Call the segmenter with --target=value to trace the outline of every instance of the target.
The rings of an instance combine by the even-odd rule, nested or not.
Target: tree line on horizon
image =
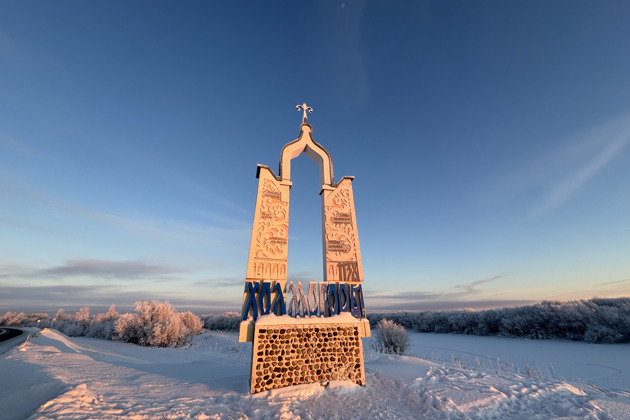
[[[496,336],[523,337],[533,339],[550,339],[555,338],[594,343],[630,343],[630,298],[596,298],[585,300],[561,302],[557,301],[543,301],[534,305],[476,311],[463,311],[372,313],[366,315],[373,329],[383,319],[391,320],[409,330],[422,333],[461,334],[484,336],[492,335]]]
[[[203,323],[199,317],[189,312],[178,313],[168,302],[153,301],[135,302],[135,313],[127,313],[121,314],[117,312],[113,303],[106,313],[91,315],[88,307],[83,307],[73,315],[66,313],[63,309],[59,309],[51,319],[46,313],[33,313],[29,314],[8,312],[0,318],[0,326],[13,326],[47,328],[53,328],[68,336],[75,337],[80,336],[110,340],[120,340],[144,346],[159,347],[179,347],[189,344],[194,336],[202,332]]]
[[[562,302],[558,301],[543,301],[535,305],[477,311],[438,311],[379,313],[368,313],[367,317],[373,330],[382,319],[390,320],[410,331],[428,333],[508,336],[536,339],[550,339],[555,338],[594,343],[630,343],[630,298],[596,298],[587,300]],[[8,312],[0,318],[0,326],[12,326],[54,328],[69,336],[82,336],[106,339],[122,340],[142,345],[169,347],[188,344],[201,329],[225,331],[239,331],[241,319],[240,314],[235,312],[197,316],[189,312],[179,313],[167,302],[136,302],[136,314],[119,314],[113,304],[107,313],[90,315],[89,308],[82,308],[73,315],[65,313],[61,308],[51,319],[47,313],[22,313]]]

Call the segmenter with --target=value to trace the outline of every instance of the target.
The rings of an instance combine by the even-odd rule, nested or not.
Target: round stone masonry
[[[250,384],[252,393],[294,385],[339,380],[348,380],[360,385],[365,385],[365,377],[361,334],[362,322],[348,314],[328,318],[318,317],[293,318],[286,316],[279,317],[272,315],[263,316],[256,322],[253,344],[253,359]]]

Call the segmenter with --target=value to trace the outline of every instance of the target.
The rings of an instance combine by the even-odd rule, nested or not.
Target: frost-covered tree
[[[120,316],[114,326],[115,337],[126,341],[145,346],[166,347],[177,347],[190,343],[195,335],[200,333],[203,326],[201,320],[190,312],[182,313],[177,313],[173,307],[167,302],[152,301],[138,302],[134,303],[137,314],[125,314]]]
[[[144,330],[142,329],[137,321],[137,315],[126,313],[121,315],[116,321],[114,327],[114,333],[113,338],[136,344],[140,344],[141,339],[144,343]]]
[[[82,322],[88,322],[89,320],[90,315],[90,311],[88,307],[81,307],[80,310],[76,312],[75,317],[75,321]]]
[[[17,313],[9,311],[3,315],[0,319],[0,325],[9,326],[21,326],[24,322],[26,320],[26,316],[23,312]]]
[[[382,319],[390,319],[406,328],[421,332],[450,333],[484,335],[500,335],[544,339],[557,338],[600,343],[630,343],[630,298],[597,298],[589,300],[562,302],[554,301],[543,301],[535,305],[511,308],[505,308],[482,311],[463,311],[368,314],[369,323],[374,329]]]
[[[53,318],[54,318],[55,322],[57,322],[68,321],[72,319],[72,315],[66,314],[63,308],[59,308]]]
[[[183,332],[186,334],[189,334],[193,336],[199,333],[203,327],[203,323],[199,317],[188,311],[179,314],[180,320],[181,318]]]
[[[239,331],[241,320],[241,314],[237,312],[227,312],[217,315],[209,314],[211,315],[203,315],[201,318],[204,323],[204,328],[209,330],[232,331]]]
[[[388,319],[384,319],[379,322],[377,327],[375,336],[376,340],[374,347],[377,351],[387,354],[396,354],[401,355],[405,352],[409,345],[409,338],[403,326],[399,325]]]
[[[119,317],[119,313],[117,312],[114,304],[112,304],[107,312],[103,314],[98,314],[94,316],[90,325],[86,332],[86,336],[91,337],[112,340],[114,333],[114,328],[116,321]]]

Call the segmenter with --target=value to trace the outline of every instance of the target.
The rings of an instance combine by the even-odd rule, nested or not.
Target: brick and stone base
[[[369,325],[366,320],[359,320],[348,315],[329,318],[306,318],[297,320],[287,317],[264,316],[255,323],[253,346],[252,367],[250,382],[252,393],[294,385],[335,380],[348,380],[360,385],[365,385],[365,376],[362,343],[361,337],[369,336]],[[283,318],[288,318],[285,323]]]

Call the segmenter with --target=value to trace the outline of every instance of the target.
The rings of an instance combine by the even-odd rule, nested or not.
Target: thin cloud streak
[[[376,292],[366,289],[364,293],[367,302],[372,302],[368,305],[372,309],[381,311],[386,310],[437,310],[491,307],[496,307],[505,304],[511,305],[515,302],[531,302],[529,301],[523,301],[495,299],[479,299],[479,295],[484,292],[478,287],[504,278],[508,275],[497,275],[492,277],[475,281],[467,284],[458,285],[449,290],[434,292],[410,291],[405,291],[393,293],[387,292]]]
[[[541,152],[536,156],[519,163],[509,162],[499,163],[494,172],[479,187],[478,197],[488,205],[496,205],[524,197],[523,207],[526,211],[525,218],[532,221],[551,213],[569,201],[591,180],[604,170],[608,165],[625,152],[630,141],[630,112],[622,116],[574,134],[565,139],[560,146],[554,146]],[[556,143],[553,138],[551,144]]]
[[[141,217],[133,218],[82,207],[34,187],[22,183],[10,174],[0,170],[0,190],[8,194],[12,200],[16,199],[29,201],[44,208],[55,210],[67,215],[107,226],[111,226],[139,237],[172,241],[193,241],[210,242],[218,246],[228,246],[238,242],[246,240],[250,232],[249,226],[246,222],[239,223],[235,222],[231,228],[225,227],[217,227],[206,224],[193,223],[167,219],[158,219],[145,215]]]
[[[34,268],[26,266],[11,264],[4,265],[0,267],[0,278],[15,278],[24,279],[81,277],[84,276],[101,279],[106,278],[130,279],[155,278],[170,274],[184,272],[184,270],[170,266],[129,260],[125,261],[119,261],[92,259],[69,259],[65,264],[42,268]]]
[[[183,296],[169,292],[156,292],[147,290],[121,291],[119,287],[103,285],[66,285],[36,286],[17,286],[0,284],[2,291],[2,297],[0,301],[0,307],[3,311],[55,313],[57,309],[62,308],[68,312],[75,311],[82,307],[88,306],[93,314],[98,311],[106,311],[111,304],[115,304],[119,311],[132,311],[135,302],[153,300],[168,301],[179,311],[192,311],[198,314],[207,313],[217,313],[238,310],[239,306],[238,294],[225,300],[214,299],[210,296],[193,298]]]
[[[476,281],[469,284],[459,285],[455,286],[455,290],[461,290],[461,292],[455,292],[458,293],[471,294],[475,294],[479,292],[476,288],[477,286],[498,280],[506,276],[504,275],[498,275],[493,277]]]
[[[237,286],[242,288],[244,284],[244,279],[238,279],[233,277],[231,278],[214,278],[196,281],[192,285],[199,286],[226,287],[233,287]]]
[[[611,281],[599,283],[594,284],[594,286],[603,286],[616,285],[620,285],[628,283],[630,283],[630,279],[626,279],[622,280]]]
[[[553,182],[532,207],[530,217],[537,218],[551,212],[563,204],[584,185],[615,158],[622,153],[630,141],[630,116],[625,116],[587,131],[586,133],[578,137],[579,140],[576,145],[572,146],[553,159],[554,163],[560,165],[572,160],[574,154],[582,155],[579,163],[572,168],[566,168],[563,176]]]
[[[409,302],[384,305],[377,302],[373,304],[368,303],[368,310],[375,312],[386,312],[425,311],[444,311],[467,310],[482,310],[509,307],[522,306],[534,304],[538,302],[533,300],[507,300],[480,299],[476,300],[461,301],[457,300],[447,300],[416,302]]]
[[[180,271],[167,266],[153,264],[149,264],[137,261],[111,261],[92,259],[75,259],[68,260],[66,264],[49,268],[36,272],[31,276],[56,277],[83,276],[88,276],[104,278],[119,278],[132,279],[167,274]]]
[[[370,299],[387,300],[394,300],[417,301],[422,301],[435,300],[439,299],[444,296],[444,293],[411,292],[385,293],[383,292],[369,293],[369,289],[366,289],[366,294],[368,294]]]
[[[455,286],[450,290],[441,292],[413,292],[407,291],[395,293],[383,292],[378,292],[370,296],[380,299],[397,299],[413,301],[418,300],[452,299],[459,298],[464,298],[476,295],[483,292],[476,287],[485,284],[499,280],[507,276],[505,275],[497,275],[492,277],[475,281],[468,284],[464,284]]]
[[[249,210],[234,202],[225,198],[223,195],[216,192],[184,176],[180,173],[167,169],[164,164],[153,162],[148,164],[149,169],[154,176],[160,178],[181,190],[202,198],[231,211],[239,213],[245,216],[250,214]]]

